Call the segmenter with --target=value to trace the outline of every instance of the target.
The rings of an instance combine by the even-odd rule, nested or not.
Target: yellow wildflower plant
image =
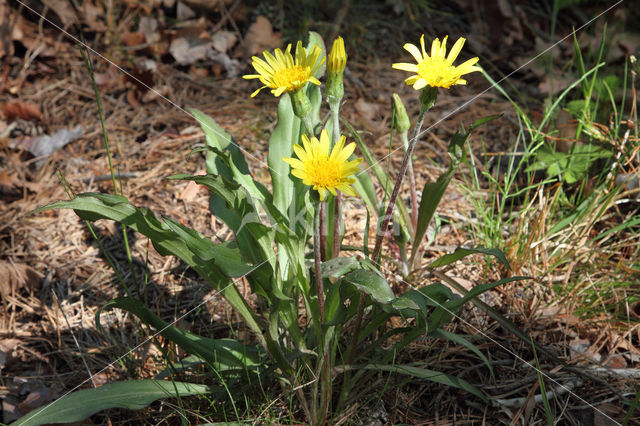
[[[315,71],[324,63],[325,59],[318,60],[323,51],[319,46],[315,45],[307,51],[299,40],[296,46],[295,59],[291,53],[291,44],[288,45],[284,52],[280,49],[275,49],[274,55],[267,51],[263,51],[264,60],[256,56],[252,56],[252,65],[258,74],[243,75],[243,79],[258,79],[265,85],[252,93],[251,97],[256,96],[263,88],[270,88],[273,95],[277,97],[286,92],[294,92],[305,86],[307,81],[320,86],[320,81],[314,77]]]
[[[480,71],[481,67],[475,66],[479,59],[478,57],[472,58],[457,66],[453,65],[465,42],[465,38],[459,38],[453,46],[447,57],[446,52],[447,35],[441,42],[437,37],[432,43],[430,57],[425,49],[424,35],[422,35],[420,40],[421,48],[407,42],[404,47],[416,60],[418,64],[404,63],[396,63],[392,65],[392,68],[416,73],[405,80],[407,85],[413,85],[414,90],[420,90],[427,86],[448,88],[453,85],[463,85],[467,83],[461,76],[473,72]]]
[[[282,159],[292,167],[291,173],[296,177],[302,180],[304,184],[312,187],[319,192],[320,200],[325,201],[328,192],[335,196],[338,189],[348,195],[357,196],[356,192],[350,185],[354,183],[356,179],[349,177],[358,171],[358,165],[362,162],[361,158],[349,161],[348,159],[355,149],[355,143],[350,143],[345,146],[346,137],[342,135],[329,153],[330,142],[328,133],[326,129],[321,132],[319,141],[315,136],[309,139],[306,134],[302,135],[303,148],[296,143],[293,148],[298,158],[283,157]]]

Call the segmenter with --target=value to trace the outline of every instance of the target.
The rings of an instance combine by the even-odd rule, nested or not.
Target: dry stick
[[[427,110],[426,108],[421,107],[419,116],[410,141],[408,149],[407,149],[392,193],[384,216],[381,228],[377,233],[376,241],[371,259],[377,264],[380,253],[383,239],[387,229],[403,179],[408,167],[409,160],[415,147]],[[350,363],[357,344],[366,302],[366,296],[361,293],[358,309],[355,327],[352,341],[347,353],[346,364]]]

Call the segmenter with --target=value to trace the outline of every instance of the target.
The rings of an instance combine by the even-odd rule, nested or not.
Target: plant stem
[[[419,116],[407,149],[398,175],[396,179],[395,185],[386,209],[381,228],[382,232],[378,230],[375,244],[371,259],[375,262],[378,262],[378,257],[379,257],[383,240],[387,227],[392,216],[398,194],[403,181],[404,176],[407,170],[410,158],[414,149],[427,111],[425,108],[421,108]]]
[[[342,219],[341,214],[341,193],[338,191],[334,201],[334,212],[333,235],[333,245],[331,253],[333,258],[338,257],[340,253],[340,235]]]
[[[408,170],[408,174],[410,187],[411,205],[411,212],[412,222],[414,230],[417,229],[418,212],[418,208],[416,188],[416,183],[415,176],[412,159],[409,157]],[[402,136],[404,146],[407,151],[409,144],[407,136],[405,132]]]
[[[321,249],[322,245],[320,233],[320,218],[324,203],[320,201],[316,206],[314,214],[314,250],[315,272],[317,290],[319,314],[320,323],[322,324],[324,311],[324,297],[321,270]],[[321,336],[319,336],[320,340]]]
[[[331,253],[332,257],[338,257],[340,252],[340,235],[342,219],[341,194],[338,190],[334,203],[333,240],[332,238],[333,245]],[[333,128],[333,144],[337,143],[340,137],[339,118],[340,101],[336,102],[331,102],[330,106]]]
[[[326,222],[326,207],[324,201],[319,205],[320,215],[319,219],[320,245],[320,257],[321,261],[327,261],[326,246],[326,237],[327,233]]]
[[[378,263],[378,258],[380,254],[382,244],[390,219],[392,215],[396,200],[414,148],[428,108],[421,107],[419,116],[401,166],[400,171],[396,179],[395,185],[386,210],[383,220],[381,230],[377,230],[376,242],[374,248],[371,259],[374,263]],[[350,347],[348,349],[346,361],[350,363],[356,348],[358,342],[358,338],[362,322],[366,301],[366,295],[360,294],[358,309],[354,331]]]

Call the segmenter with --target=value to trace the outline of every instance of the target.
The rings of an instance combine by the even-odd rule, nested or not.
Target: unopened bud
[[[347,57],[343,38],[339,36],[334,42],[327,61],[327,73],[343,74],[346,64]]]
[[[410,121],[405,107],[399,95],[395,93],[392,95],[394,114],[395,112],[396,128],[399,134],[403,134],[409,131],[410,127]]]
[[[347,57],[342,37],[338,37],[334,42],[327,60],[327,79],[325,95],[330,105],[339,105],[340,101],[343,97],[344,93],[343,75],[346,64]]]

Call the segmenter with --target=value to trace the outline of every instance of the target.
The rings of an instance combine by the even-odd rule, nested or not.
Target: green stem
[[[334,201],[334,220],[332,225],[333,231],[333,237],[332,241],[333,245],[331,253],[332,257],[338,257],[340,252],[340,235],[342,220],[341,194],[339,191]],[[330,108],[332,117],[333,131],[333,143],[336,144],[340,137],[339,113],[340,105],[340,101],[335,102],[330,102]]]
[[[375,263],[377,263],[381,250],[382,242],[391,217],[396,200],[413,151],[415,147],[428,108],[421,107],[419,116],[410,141],[409,146],[406,151],[391,197],[390,197],[381,228],[377,230],[377,235],[375,244],[371,259]],[[348,352],[347,363],[350,363],[357,344],[365,308],[366,302],[366,295],[360,293],[360,297],[357,314],[353,337]]]
[[[314,254],[315,272],[317,291],[320,325],[323,321],[324,309],[324,296],[321,269],[321,252],[320,223],[320,218],[323,202],[319,202],[316,206],[314,214]],[[318,336],[321,343],[322,341],[321,336]]]
[[[99,119],[103,136],[111,177],[115,195],[123,195],[122,186],[119,192],[116,182],[109,142],[104,120],[103,111],[101,105],[101,100],[92,65],[87,54],[82,47],[80,51],[88,71],[91,79],[99,115]],[[127,234],[126,232],[127,226],[122,226],[123,240],[127,257],[127,258],[134,283],[138,281],[136,272],[134,266]],[[126,286],[124,287],[130,297],[131,296]]]
[[[404,176],[407,170],[409,162],[417,141],[427,110],[426,108],[421,108],[419,116],[406,152],[390,198],[387,207],[383,220],[381,228],[377,230],[377,235],[375,244],[371,259],[375,262],[378,262],[378,258],[380,254],[383,240],[386,233],[387,227],[392,216],[398,194],[403,181]]]
[[[409,158],[408,169],[408,174],[410,187],[411,205],[411,216],[414,230],[417,229],[418,213],[417,195],[416,188],[416,183],[414,170],[411,157]],[[407,132],[402,133],[402,140],[406,151],[409,146]]]

